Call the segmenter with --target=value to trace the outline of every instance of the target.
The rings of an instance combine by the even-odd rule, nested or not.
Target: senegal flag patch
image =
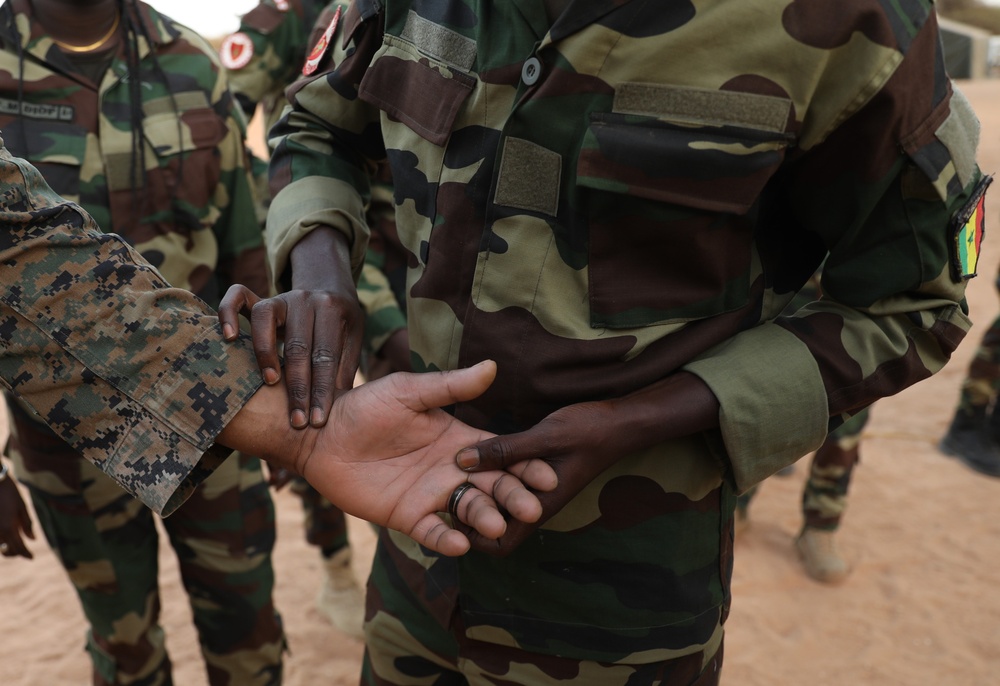
[[[966,280],[975,276],[980,255],[980,251],[985,229],[985,198],[986,190],[992,182],[992,175],[982,179],[974,191],[972,197],[951,219],[950,226],[953,237],[952,256],[953,275],[956,281]]]

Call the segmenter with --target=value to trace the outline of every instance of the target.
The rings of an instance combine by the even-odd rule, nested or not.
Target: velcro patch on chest
[[[981,246],[985,231],[985,192],[993,180],[993,176],[986,176],[980,181],[969,200],[951,219],[949,229],[953,238],[951,247],[953,276],[957,281],[970,279],[975,276],[980,255]]]

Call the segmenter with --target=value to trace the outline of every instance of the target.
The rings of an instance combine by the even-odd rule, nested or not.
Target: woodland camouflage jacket
[[[255,213],[247,155],[244,148],[245,120],[232,98],[214,50],[201,37],[140,2],[133,5],[149,39],[138,37],[142,101],[140,106],[145,149],[145,175],[137,174],[140,156],[133,153],[129,78],[122,44],[99,85],[77,72],[37,21],[31,24],[29,0],[7,0],[0,12],[0,126],[11,153],[32,161],[58,194],[85,207],[103,230],[121,234],[175,286],[189,289],[214,304],[231,282],[244,283],[260,294],[268,293],[260,226]]]
[[[460,612],[467,636],[541,652],[601,661],[652,662],[717,644],[728,608],[733,496],[810,451],[845,417],[938,371],[970,327],[963,296],[979,244],[984,180],[975,160],[979,123],[944,71],[933,5],[925,0],[680,0],[573,0],[551,26],[541,0],[407,2],[354,0],[316,74],[293,89],[293,110],[278,126],[282,138],[272,158],[273,201],[266,231],[275,274],[286,268],[289,249],[317,224],[336,226],[354,242],[354,270],[364,261],[367,159],[388,159],[394,180],[398,233],[409,254],[409,325],[414,358],[423,369],[453,369],[490,357],[498,362],[498,379],[485,395],[456,409],[457,417],[495,432],[520,431],[566,404],[625,395],[683,368],[701,376],[721,401],[720,432],[668,443],[619,461],[507,558],[433,559],[397,537],[399,576],[444,624]],[[823,298],[784,318],[778,314],[824,259]]]

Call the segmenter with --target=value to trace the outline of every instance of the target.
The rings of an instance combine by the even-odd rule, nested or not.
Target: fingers
[[[272,298],[263,301],[259,300],[254,304],[250,314],[251,324],[251,332],[255,356],[265,382],[272,385],[279,381],[281,367],[278,353],[277,330],[284,325],[287,311],[284,300]]]
[[[494,380],[496,373],[496,364],[491,359],[468,368],[450,371],[400,375],[396,377],[397,383],[403,384],[398,399],[412,410],[419,412],[473,399],[482,394]]]
[[[470,547],[469,539],[461,532],[448,525],[443,518],[435,514],[430,514],[420,519],[408,535],[423,546],[441,554],[452,557],[461,555],[468,551]]]
[[[528,523],[536,522],[542,514],[542,507],[537,497],[529,491],[517,477],[508,472],[499,472],[472,474],[470,480],[480,491],[491,495],[492,510],[496,512],[498,507],[503,509],[516,519]],[[496,530],[486,531],[476,525],[477,530],[486,536]],[[493,538],[497,538],[505,532],[501,530]],[[473,521],[463,520],[470,525],[474,525]],[[489,516],[483,511],[483,517]]]
[[[507,471],[519,478],[524,485],[538,491],[547,492],[554,490],[558,484],[558,476],[554,468],[547,462],[540,459],[529,459],[509,465]]]
[[[495,500],[485,492],[476,486],[467,490],[454,508],[460,522],[471,528],[484,537],[496,539],[502,535],[506,529],[506,522],[503,515],[499,510]],[[493,483],[484,483],[488,490]]]
[[[319,360],[319,365],[323,364],[324,351],[329,354],[329,343],[324,343],[320,350],[314,351],[315,343],[314,339],[315,311],[308,307],[291,307],[287,313],[284,347],[285,365],[285,379],[288,392],[290,420],[291,425],[296,428],[305,428],[308,424],[308,409],[312,386],[312,356],[315,352]],[[279,298],[267,302],[285,302]],[[327,365],[328,371],[332,365]]]
[[[229,288],[223,297],[218,308],[219,321],[222,327],[224,339],[230,341],[237,339],[239,329],[239,313],[249,316],[253,305],[260,300],[251,290],[241,284],[235,284]]]

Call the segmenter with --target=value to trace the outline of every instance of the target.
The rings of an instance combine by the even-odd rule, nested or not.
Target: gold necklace
[[[68,51],[76,53],[89,52],[105,44],[114,34],[118,28],[120,20],[120,13],[116,12],[115,19],[111,27],[106,34],[95,42],[84,46],[78,46],[65,43],[54,38],[50,38],[56,45]]]

